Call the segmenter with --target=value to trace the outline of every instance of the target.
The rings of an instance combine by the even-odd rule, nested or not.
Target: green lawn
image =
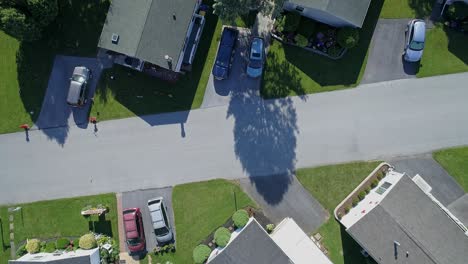
[[[317,230],[323,237],[322,242],[329,252],[329,256],[334,264],[355,263],[374,263],[365,258],[359,253],[360,248],[358,244],[352,239],[335,219],[333,215],[333,211],[338,204],[366,177],[381,163],[376,161],[374,162],[359,162],[311,168],[300,169],[295,173],[301,183],[320,203],[330,213],[330,219]]]
[[[91,113],[95,117],[99,111],[99,119],[104,120],[144,115],[158,113],[179,111],[199,108],[202,103],[206,87],[216,53],[222,26],[222,24],[217,17],[210,12],[205,15],[206,20],[201,40],[199,44],[191,72],[186,74],[177,83],[170,83],[130,69],[117,65],[113,68],[105,71],[102,75],[96,91],[94,103]],[[110,75],[114,76],[116,80],[111,80]]]
[[[116,200],[115,194],[104,194],[102,195],[81,197],[38,202],[34,203],[14,205],[22,207],[21,211],[14,214],[15,220],[15,242],[20,243],[29,238],[37,238],[41,239],[56,238],[64,236],[80,236],[92,230],[112,236],[118,241],[117,217]],[[109,211],[104,218],[99,219],[96,215],[89,218],[83,217],[80,213],[82,208],[87,205],[96,205],[99,204],[104,204],[109,206]],[[0,213],[2,228],[4,233],[3,239],[9,246],[8,223],[7,207],[0,207]],[[0,264],[6,264],[10,253],[8,249],[0,254]]]
[[[153,263],[164,263],[169,260],[173,263],[192,263],[192,254],[193,248],[206,238],[212,232],[218,227],[222,225],[236,210],[236,202],[237,200],[237,208],[241,208],[249,205],[256,206],[254,202],[242,191],[237,184],[224,180],[213,180],[209,181],[174,186],[172,199],[175,217],[177,250],[176,253],[171,253],[156,257],[152,256]],[[236,201],[234,201],[234,191],[236,193]]]
[[[380,17],[383,18],[422,18],[430,16],[432,11],[432,7],[435,2],[432,0],[385,0]]]
[[[468,35],[451,30],[439,25],[432,29],[428,30],[426,37],[426,43],[420,69],[417,75],[418,77],[422,77],[445,74],[468,71],[468,51],[467,47],[468,39]]]
[[[457,148],[454,148],[442,150],[433,153],[434,159],[453,177],[454,177],[457,182],[461,185],[465,192],[468,192],[468,147],[461,147]]]
[[[335,61],[300,48],[282,44],[277,41],[273,41],[268,53],[261,91],[264,98],[273,98],[282,97],[290,95],[299,95],[343,89],[356,86],[360,81],[364,72],[367,60],[367,55],[370,43],[380,12],[384,0],[373,0],[370,7],[365,21],[360,33],[360,37],[359,44],[346,53],[343,58]]]

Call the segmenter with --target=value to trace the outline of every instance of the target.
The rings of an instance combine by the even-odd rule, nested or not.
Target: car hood
[[[408,48],[405,54],[405,60],[413,62],[419,61],[421,59],[423,52],[423,50],[418,50],[420,51],[413,50]]]
[[[228,70],[227,68],[216,65],[215,65],[213,69],[213,73],[214,77],[222,79],[226,79],[227,78]]]
[[[248,76],[256,78],[257,77],[261,76],[262,72],[262,67],[258,68],[247,67],[247,74]]]

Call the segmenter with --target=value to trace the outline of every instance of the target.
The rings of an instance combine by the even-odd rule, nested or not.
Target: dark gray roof
[[[380,263],[425,263],[448,264],[465,264],[468,257],[468,238],[464,233],[411,179],[405,175],[394,187],[376,208],[372,210],[359,221],[347,229],[348,233],[372,255],[374,259]],[[401,244],[397,248],[398,256],[395,260],[394,240]],[[405,256],[408,251],[408,257]]]
[[[168,64],[164,55],[170,56],[173,61],[173,67],[177,64],[180,54],[183,48],[187,32],[196,4],[196,0],[140,0],[136,1],[122,0],[112,0],[98,45],[99,47],[138,58],[163,67],[168,68]],[[116,33],[119,37],[117,44],[112,43],[112,35]]]
[[[291,2],[306,8],[312,8],[324,11],[344,20],[357,27],[362,27],[364,21],[370,4],[371,0],[290,0]]]
[[[220,253],[213,260],[208,263],[211,264],[257,264],[261,263],[278,264],[284,264],[293,263],[289,258],[270,237],[256,221],[253,221],[248,224],[236,238]]]
[[[76,256],[78,257],[73,257],[65,259],[49,261],[45,262],[31,261],[29,261],[9,260],[9,264],[16,264],[14,263],[21,264],[69,264],[89,264],[91,263],[90,258],[90,256]]]

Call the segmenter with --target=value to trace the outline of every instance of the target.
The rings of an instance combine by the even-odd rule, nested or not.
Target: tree
[[[41,31],[39,27],[37,27],[33,20],[27,18],[24,14],[13,8],[7,8],[3,9],[0,9],[0,23],[1,29],[5,31],[8,34],[21,40],[28,41],[32,41],[38,39],[41,35]]]
[[[249,7],[253,7],[256,2],[258,1],[254,0],[214,0],[213,8],[214,10],[214,14],[218,15],[223,21],[233,22],[238,16],[249,13]]]
[[[53,21],[54,21],[58,13],[58,9],[57,0],[27,0],[27,7],[32,16],[37,23],[42,27],[44,27],[48,25]]]

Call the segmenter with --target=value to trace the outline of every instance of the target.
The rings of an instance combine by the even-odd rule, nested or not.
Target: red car
[[[141,212],[139,208],[128,208],[123,210],[123,218],[126,240],[129,251],[132,253],[140,252],[145,250],[145,236],[143,227],[142,216]]]

